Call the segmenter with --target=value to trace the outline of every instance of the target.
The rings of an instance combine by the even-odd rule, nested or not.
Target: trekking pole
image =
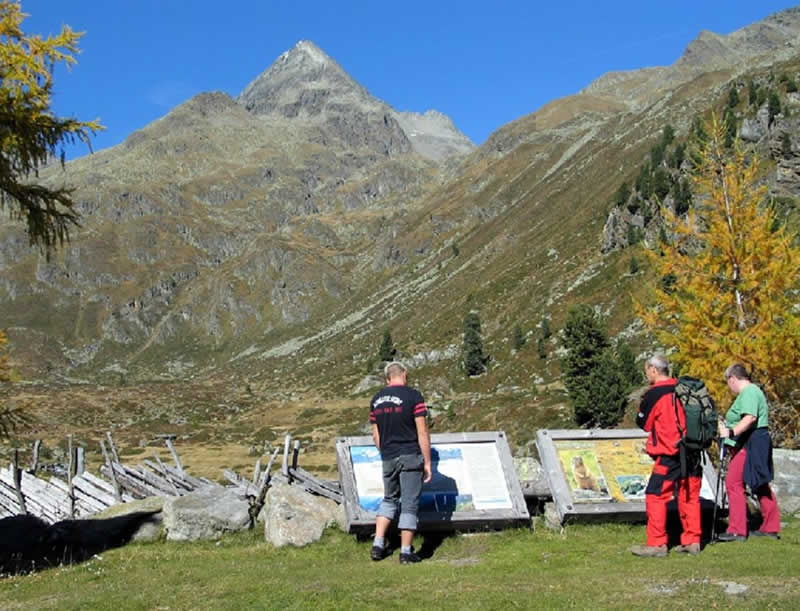
[[[716,529],[717,523],[716,521],[719,502],[720,484],[724,481],[725,477],[723,469],[724,469],[725,448],[724,439],[720,437],[718,441],[720,448],[719,464],[716,482],[716,486],[712,519],[712,526],[710,544],[716,543],[717,537]]]

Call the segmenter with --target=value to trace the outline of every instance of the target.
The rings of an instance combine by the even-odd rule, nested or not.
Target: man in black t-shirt
[[[423,483],[430,481],[432,476],[430,442],[426,419],[427,409],[420,391],[407,386],[407,370],[401,363],[394,361],[385,366],[386,386],[373,397],[370,408],[370,420],[374,442],[381,454],[383,471],[384,498],[377,512],[375,537],[370,557],[376,561],[386,557],[385,535],[391,522],[399,515],[398,526],[401,532],[401,551],[399,559],[402,564],[420,562],[420,557],[413,552],[412,543],[417,526],[417,515],[419,499]]]

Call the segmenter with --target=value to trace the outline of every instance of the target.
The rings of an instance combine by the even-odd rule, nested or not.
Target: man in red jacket
[[[673,551],[692,554],[700,553],[701,529],[700,490],[701,486],[701,466],[699,453],[690,452],[685,456],[686,472],[682,474],[680,451],[681,430],[685,430],[685,415],[681,405],[674,397],[676,379],[669,376],[669,364],[665,357],[656,354],[646,361],[645,371],[650,387],[642,398],[636,421],[638,426],[649,433],[645,449],[655,462],[646,490],[647,537],[646,546],[636,545],[631,550],[634,555],[646,557],[665,557],[667,553],[667,504],[676,496],[682,528],[681,543]]]

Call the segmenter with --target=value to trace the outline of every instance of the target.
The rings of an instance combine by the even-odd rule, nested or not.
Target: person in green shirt
[[[720,423],[719,432],[731,454],[726,482],[729,505],[729,522],[727,531],[719,536],[718,541],[745,541],[748,536],[747,512],[745,484],[757,495],[763,520],[759,530],[749,532],[749,536],[765,536],[778,539],[780,528],[780,513],[776,497],[769,484],[773,479],[772,443],[768,428],[768,403],[762,390],[752,382],[744,366],[735,363],[726,369],[725,376],[729,389],[736,395],[736,399],[727,412],[724,423]]]

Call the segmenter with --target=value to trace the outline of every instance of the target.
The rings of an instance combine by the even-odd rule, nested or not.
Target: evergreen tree
[[[674,140],[675,135],[675,131],[671,124],[667,124],[663,129],[662,134],[662,138],[661,142],[665,150]]]
[[[520,326],[516,324],[513,331],[512,344],[514,349],[518,351],[522,349],[526,342],[525,336]]]
[[[781,149],[782,155],[786,158],[790,158],[792,155],[792,144],[790,135],[786,132],[784,132],[781,137]]]
[[[727,105],[728,108],[733,109],[739,105],[740,101],[738,91],[735,85],[732,85],[729,91]]]
[[[691,206],[692,200],[691,186],[688,180],[681,178],[676,185],[674,194],[675,210],[676,215],[681,216],[685,215]]]
[[[770,126],[772,124],[775,118],[781,111],[781,105],[780,100],[776,92],[770,90],[768,100],[768,121]]]
[[[545,360],[548,355],[547,342],[545,338],[540,336],[537,340],[537,353],[540,359]]]
[[[676,348],[674,361],[705,381],[714,397],[719,400],[730,396],[719,374],[732,362],[741,362],[752,371],[772,401],[779,405],[794,402],[794,410],[800,408],[797,392],[797,356],[800,352],[800,314],[796,306],[800,282],[800,249],[784,226],[775,227],[775,211],[764,202],[767,188],[762,182],[758,158],[737,140],[731,150],[724,146],[724,126],[715,118],[711,119],[708,142],[699,152],[700,161],[694,177],[694,186],[703,203],[691,209],[684,220],[665,213],[665,221],[677,239],[661,246],[664,255],[649,253],[653,267],[674,279],[672,290],[657,286],[650,306],[637,305],[638,313],[664,346]],[[795,410],[794,423],[786,423],[797,434],[798,425]]]
[[[621,341],[618,342],[616,351],[619,367],[622,377],[626,382],[628,386],[628,390],[635,388],[642,385],[644,381],[641,367],[637,365],[634,353],[630,346],[627,342]]]
[[[750,105],[754,107],[758,107],[758,91],[759,89],[756,83],[751,79],[748,85],[748,101]]]
[[[50,110],[54,68],[58,63],[73,64],[78,50],[77,43],[81,35],[64,25],[59,35],[46,38],[25,35],[20,27],[25,17],[18,2],[0,1],[0,152],[0,208],[9,208],[12,218],[26,222],[30,244],[38,246],[47,256],[69,236],[70,227],[78,225],[78,213],[73,209],[72,190],[66,187],[47,187],[36,182],[39,169],[53,157],[60,155],[63,164],[63,144],[84,141],[88,146],[90,133],[102,128],[97,121],[87,122],[56,117]]]
[[[575,413],[576,423],[582,426],[608,428],[615,427],[624,416],[631,384],[624,377],[613,349],[607,348],[601,352],[587,379],[587,383],[581,394],[581,403],[582,409],[580,417],[577,408]]]
[[[484,356],[481,335],[481,324],[479,316],[477,312],[471,310],[464,319],[463,332],[463,344],[462,355],[464,367],[468,376],[478,375],[486,371],[487,358]]]
[[[669,167],[675,169],[679,169],[685,159],[685,155],[686,147],[685,143],[678,143],[675,147],[669,157],[668,162]]]
[[[573,409],[576,423],[581,426],[593,426],[597,421],[594,410],[605,408],[594,400],[594,389],[590,385],[592,372],[599,367],[603,353],[609,348],[609,341],[601,319],[596,314],[593,308],[585,304],[580,304],[569,308],[564,329],[564,342],[566,353],[561,362],[564,381]]]
[[[661,200],[663,200],[669,192],[671,187],[671,181],[669,173],[663,168],[658,167],[653,174],[652,187],[653,194]]]
[[[631,192],[630,188],[627,182],[623,180],[623,182],[618,189],[615,196],[615,206],[620,207],[626,204],[630,196]]]
[[[394,346],[390,331],[387,329],[384,333],[378,356],[381,361],[392,361],[396,353],[396,349]]]
[[[541,322],[540,327],[541,337],[546,340],[552,336],[552,332],[550,326],[549,319],[543,318]]]

